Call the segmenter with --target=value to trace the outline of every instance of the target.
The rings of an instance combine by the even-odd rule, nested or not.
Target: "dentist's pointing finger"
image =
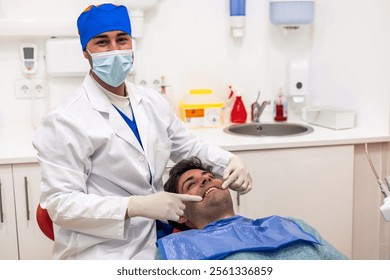
[[[127,211],[129,218],[139,216],[153,219],[158,220],[167,220],[178,221],[180,216],[182,216],[184,212],[185,206],[183,202],[188,201],[198,202],[202,200],[202,197],[193,195],[183,194],[170,193],[166,192],[159,192],[154,194],[143,196],[130,196],[128,199],[128,207]]]
[[[182,200],[180,201],[194,202],[198,202],[202,201],[202,197],[197,195],[181,194],[173,194],[175,195],[180,199]]]

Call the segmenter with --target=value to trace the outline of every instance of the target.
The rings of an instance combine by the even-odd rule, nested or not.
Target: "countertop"
[[[5,164],[28,163],[37,162],[36,153],[32,145],[32,137],[34,132],[32,128],[24,127],[18,127],[20,128],[4,129],[5,128],[0,129],[0,164]]]
[[[274,149],[321,146],[340,145],[387,142],[390,141],[390,136],[389,132],[372,129],[355,127],[357,128],[341,130],[335,130],[317,126],[312,126],[315,130],[311,133],[299,136],[265,137],[238,136],[225,133],[223,127],[213,128],[191,128],[193,134],[210,141],[229,151],[260,150],[263,149]],[[30,128],[22,128],[4,129],[0,129],[0,164],[6,164],[29,163],[37,162],[36,153],[31,143],[32,138],[34,131]],[[292,123],[298,123],[307,124],[301,121],[292,121]]]
[[[323,127],[311,125],[301,121],[291,121],[290,123],[294,123],[307,125],[313,128],[313,132],[308,134],[293,136],[279,136],[275,137],[267,136],[245,136],[228,134],[223,131],[223,128],[195,128],[191,129],[196,136],[207,139],[227,150],[232,151],[254,150],[305,147],[340,145],[387,142],[390,141],[390,136],[389,132],[372,129],[355,127],[355,128],[340,130],[335,130]]]

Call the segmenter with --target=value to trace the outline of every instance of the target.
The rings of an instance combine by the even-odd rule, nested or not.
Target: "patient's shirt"
[[[257,252],[274,251],[285,246],[298,242],[303,242],[309,244],[320,244],[320,242],[312,235],[303,230],[299,225],[292,220],[276,216],[272,216],[265,218],[254,220],[239,216],[234,216],[229,218],[219,220],[208,225],[202,229],[198,230],[195,229],[169,235],[158,240],[157,243],[163,259],[184,260],[221,259],[233,253],[246,252]]]

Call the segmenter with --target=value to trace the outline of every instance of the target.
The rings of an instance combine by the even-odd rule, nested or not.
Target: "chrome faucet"
[[[260,121],[260,117],[262,114],[264,110],[267,105],[271,104],[271,102],[269,100],[265,101],[263,101],[261,105],[258,102],[258,101],[260,94],[260,90],[259,92],[256,100],[251,106],[251,116],[252,122],[257,123],[261,122]]]

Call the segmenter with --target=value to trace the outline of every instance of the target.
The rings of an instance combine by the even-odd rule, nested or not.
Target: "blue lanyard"
[[[142,148],[143,148],[142,142],[140,137],[136,122],[135,117],[133,111],[132,112],[133,120],[131,120],[121,111],[115,106],[113,105],[114,107],[119,113],[131,129],[136,137]]]
[[[133,120],[131,120],[121,111],[115,106],[113,105],[114,107],[119,113],[131,129],[136,137],[142,148],[143,149],[144,149],[142,143],[138,130],[135,118],[133,111],[132,112]],[[152,174],[149,166],[148,165],[150,177],[149,184],[152,184]]]

